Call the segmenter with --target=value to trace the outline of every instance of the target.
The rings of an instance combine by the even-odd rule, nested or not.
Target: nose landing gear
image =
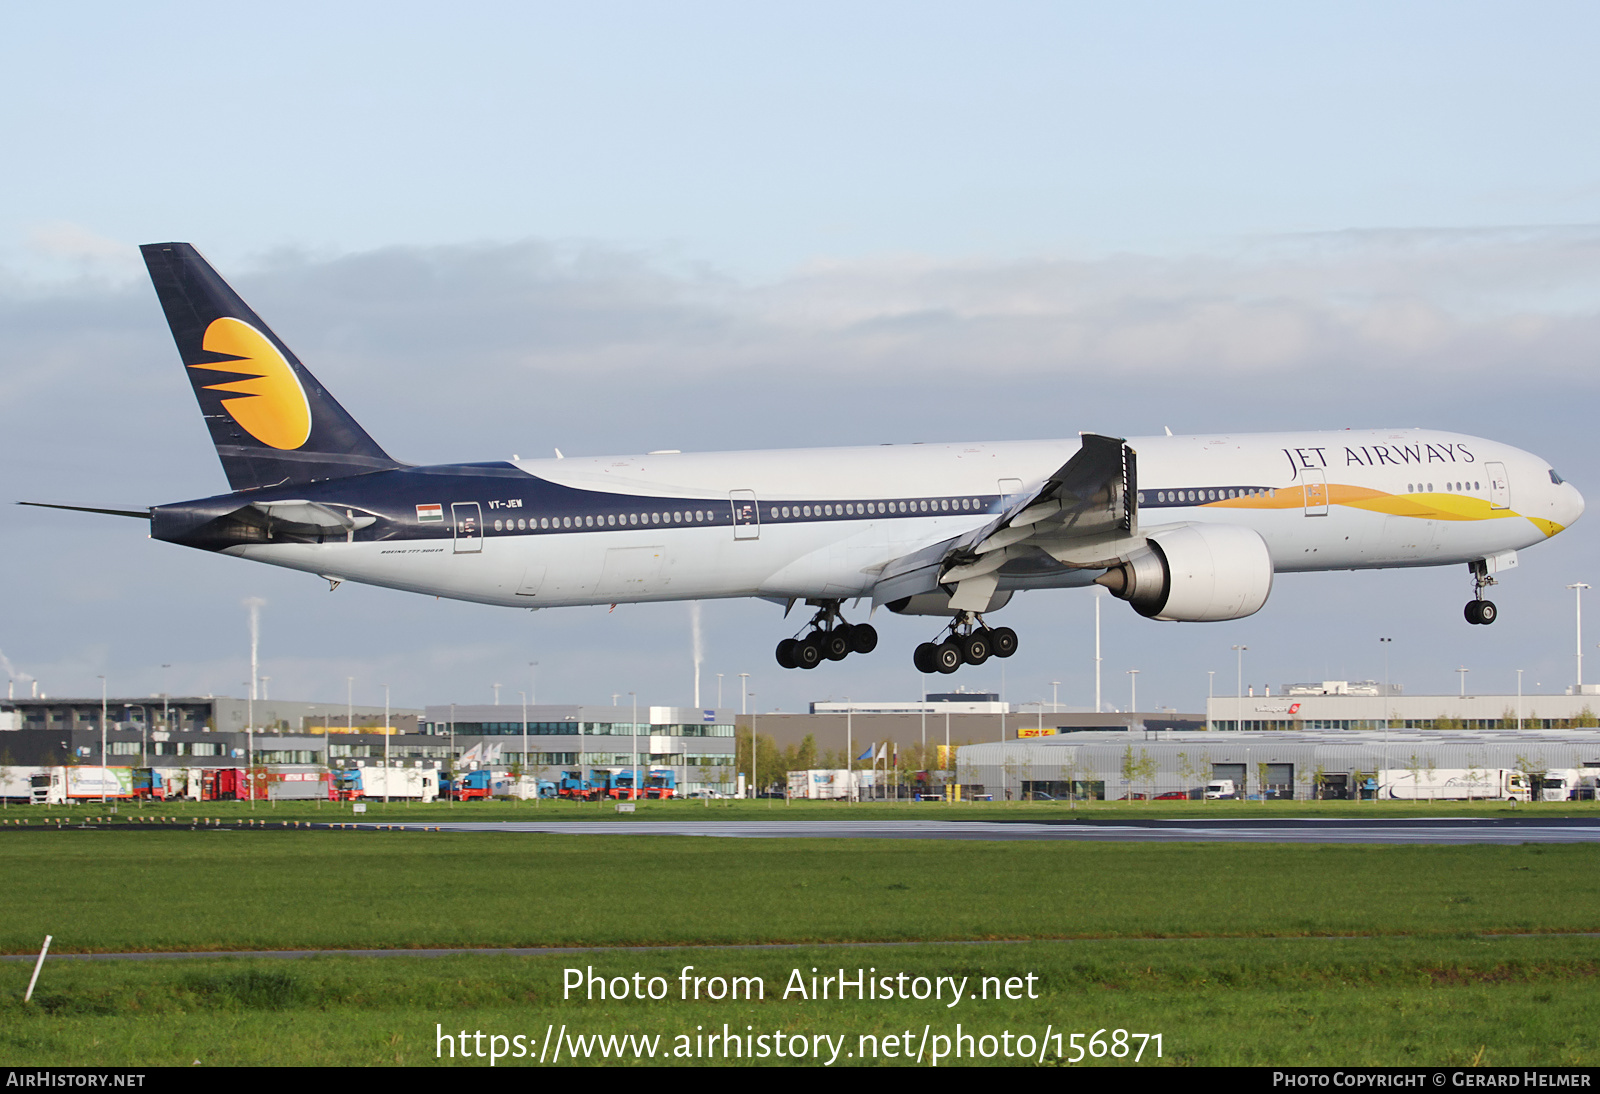
[[[853,653],[866,654],[876,648],[878,636],[875,628],[868,623],[850,624],[842,619],[839,600],[821,602],[804,637],[783,639],[777,646],[774,657],[782,668],[815,669],[825,660],[839,661]]]
[[[955,672],[964,664],[981,665],[992,656],[1004,658],[1012,656],[1018,650],[1017,634],[1011,628],[989,628],[978,613],[964,612],[951,621],[948,634],[939,642],[923,642],[913,652],[913,663],[919,672],[949,674]]]
[[[1466,604],[1464,611],[1464,617],[1469,624],[1480,625],[1490,625],[1496,620],[1498,613],[1495,604],[1483,597],[1483,590],[1488,586],[1497,584],[1496,579],[1489,575],[1486,562],[1482,559],[1468,564],[1474,583],[1474,599]]]

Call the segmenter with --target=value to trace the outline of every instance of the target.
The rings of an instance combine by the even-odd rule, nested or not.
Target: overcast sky
[[[135,507],[216,493],[226,486],[135,249],[143,241],[193,241],[392,455],[416,463],[570,454],[1026,437],[1414,425],[1485,435],[1535,451],[1600,499],[1593,409],[1600,391],[1600,76],[1591,56],[1600,16],[1593,4],[808,4],[517,4],[39,5],[11,14],[0,49],[6,200],[0,204],[0,498]],[[519,612],[350,586],[148,541],[136,521],[8,507],[0,512],[0,556],[9,577],[0,618],[0,669],[60,694],[182,692],[239,693],[248,674],[245,597],[263,597],[263,663],[274,696],[318,700],[379,701],[386,681],[397,703],[515,701],[537,660],[538,698],[552,702],[690,702],[689,608],[671,605]],[[1209,626],[1149,623],[1109,598],[1104,608],[1105,698],[1123,706],[1136,667],[1141,705],[1197,709],[1212,670],[1230,695],[1241,643],[1247,683],[1383,675],[1380,637],[1393,637],[1391,675],[1411,692],[1483,691],[1560,690],[1573,676],[1573,581],[1599,582],[1592,517],[1535,549],[1493,594],[1503,614],[1492,629],[1464,624],[1465,570],[1284,576],[1257,617]],[[762,711],[826,698],[895,699],[917,694],[909,652],[934,623],[879,616],[880,650],[805,674],[777,669],[769,649],[794,626],[763,602],[707,602],[702,699],[736,705],[743,671]],[[1093,702],[1092,599],[1084,591],[1019,596],[1001,617],[1023,640],[1004,670],[1008,698]],[[999,689],[1001,661],[935,683]]]

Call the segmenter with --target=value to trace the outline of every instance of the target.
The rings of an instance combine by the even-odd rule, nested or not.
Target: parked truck
[[[607,792],[608,797],[619,800],[631,800],[645,796],[641,785],[640,773],[633,769],[622,769],[611,773],[610,782]]]
[[[363,767],[340,770],[336,784],[336,791],[341,800],[377,800],[434,802],[439,796],[441,783],[436,769]]]
[[[452,778],[444,780],[441,785],[448,799],[455,801],[487,800],[493,796],[494,790],[492,773],[486,769],[460,773]]]
[[[1377,773],[1380,798],[1389,800],[1440,801],[1485,799],[1490,800],[1529,801],[1531,797],[1529,780],[1526,774],[1519,770],[1498,768],[1414,770],[1408,769],[1384,769]]]
[[[1208,800],[1229,800],[1236,799],[1238,795],[1237,787],[1234,781],[1230,779],[1223,779],[1219,780],[1213,780],[1206,785],[1203,792],[1204,798]]]
[[[642,796],[648,799],[670,799],[677,796],[675,773],[669,768],[651,768],[646,778]]]
[[[584,776],[582,770],[567,770],[562,772],[556,783],[557,796],[565,799],[586,801],[594,800],[595,789],[592,781]]]
[[[67,804],[74,801],[109,799],[126,799],[134,797],[134,769],[126,767],[56,766],[42,769],[31,777],[31,799],[34,804]]]

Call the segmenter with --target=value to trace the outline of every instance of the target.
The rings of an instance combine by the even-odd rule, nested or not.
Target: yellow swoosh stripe
[[[1311,485],[1314,505],[1322,502],[1403,517],[1448,521],[1471,521],[1512,518],[1527,519],[1549,538],[1563,530],[1563,526],[1544,519],[1524,516],[1511,509],[1492,508],[1486,499],[1449,493],[1417,493],[1397,495],[1359,486],[1331,483],[1324,486]],[[1307,505],[1307,487],[1302,485],[1276,489],[1271,496],[1244,497],[1204,503],[1204,507],[1262,510],[1302,509]]]

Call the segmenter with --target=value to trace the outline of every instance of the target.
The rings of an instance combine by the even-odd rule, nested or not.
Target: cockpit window
[[[1564,482],[1563,478],[1552,468],[1549,471],[1549,475],[1552,483],[1558,485]]]

